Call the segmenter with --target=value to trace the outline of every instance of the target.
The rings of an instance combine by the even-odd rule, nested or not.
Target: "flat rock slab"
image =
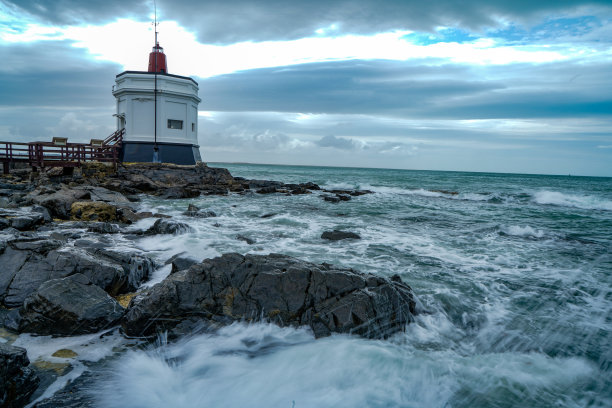
[[[411,288],[400,281],[399,276],[388,279],[326,264],[317,265],[279,254],[243,256],[233,253],[206,260],[189,268],[172,274],[161,283],[134,298],[121,324],[127,335],[137,337],[153,335],[156,331],[171,328],[183,320],[195,317],[224,322],[238,320],[255,321],[263,319],[271,321],[281,326],[310,326],[316,337],[328,336],[333,332],[352,333],[371,338],[383,338],[402,330],[412,320],[415,304]]]

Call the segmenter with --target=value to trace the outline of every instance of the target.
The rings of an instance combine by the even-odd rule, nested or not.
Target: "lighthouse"
[[[191,78],[168,73],[167,60],[162,47],[158,44],[156,35],[155,44],[149,56],[148,71],[125,71],[117,75],[112,93],[116,100],[116,109],[117,129],[125,129],[120,159],[125,162],[159,162],[192,165],[201,160],[198,142],[198,105],[201,100],[198,96],[198,83]]]

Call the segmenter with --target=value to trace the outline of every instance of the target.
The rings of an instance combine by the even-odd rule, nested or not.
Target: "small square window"
[[[190,124],[192,125],[192,132],[195,132],[195,123]]]
[[[183,122],[182,120],[178,120],[168,119],[168,128],[171,129],[182,129],[183,127]]]

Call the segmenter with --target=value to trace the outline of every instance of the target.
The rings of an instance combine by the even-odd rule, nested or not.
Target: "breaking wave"
[[[573,207],[583,209],[587,209],[612,211],[612,200],[609,200],[590,195],[577,195],[545,190],[546,191],[541,191],[534,194],[534,201],[539,204],[563,206],[568,207]]]

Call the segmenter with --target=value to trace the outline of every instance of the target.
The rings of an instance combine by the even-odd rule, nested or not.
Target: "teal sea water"
[[[264,322],[255,324],[236,323],[214,334],[198,335],[173,343],[125,352],[105,379],[100,381],[100,406],[151,407],[612,407],[612,179],[581,177],[234,164],[210,164],[214,167],[227,167],[234,176],[290,182],[312,181],[326,188],[360,188],[375,192],[336,204],[324,201],[319,194],[296,196],[246,194],[170,201],[146,198],[141,207],[167,213],[179,218],[189,202],[217,213],[218,218],[188,219],[196,232],[169,238],[147,237],[136,243],[162,261],[181,251],[199,260],[228,252],[267,254],[274,251],[314,262],[328,262],[383,276],[398,274],[414,289],[420,313],[406,331],[386,340],[368,340],[342,334],[316,340],[307,329],[279,328]],[[361,240],[328,242],[319,238],[323,230],[340,229],[359,233]],[[158,270],[153,283],[168,274],[168,267]],[[236,238],[237,234],[254,239],[252,246]]]

